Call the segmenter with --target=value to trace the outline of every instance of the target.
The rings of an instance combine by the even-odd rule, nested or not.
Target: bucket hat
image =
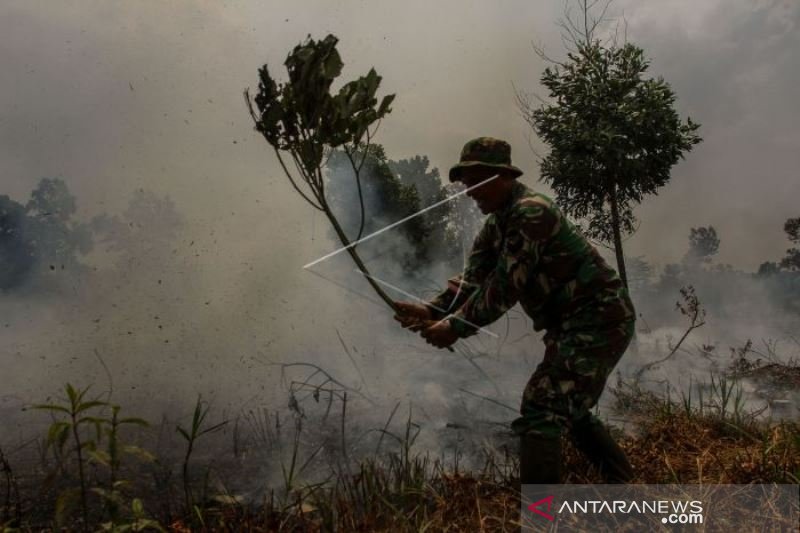
[[[511,164],[511,146],[505,141],[489,137],[479,137],[466,143],[462,150],[459,163],[453,166],[449,172],[449,178],[451,182],[459,181],[464,168],[479,166],[510,170],[514,178],[524,174],[521,170]]]

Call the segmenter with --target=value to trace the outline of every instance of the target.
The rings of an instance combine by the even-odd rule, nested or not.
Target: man
[[[608,376],[624,352],[634,332],[635,313],[627,292],[619,277],[550,199],[516,181],[523,172],[511,164],[510,147],[505,141],[484,137],[467,142],[462,151],[459,163],[450,169],[449,179],[473,188],[467,193],[488,216],[476,239],[463,275],[449,280],[447,289],[426,305],[400,301],[396,318],[405,327],[420,332],[429,344],[442,348],[477,332],[477,328],[494,322],[518,302],[533,321],[534,330],[544,330],[545,355],[524,390],[519,417],[511,425],[520,438],[520,478],[522,484],[560,483],[561,476],[561,433],[567,430],[577,448],[598,468],[607,483],[625,483],[634,476],[626,456],[602,424],[591,412],[603,390]]]

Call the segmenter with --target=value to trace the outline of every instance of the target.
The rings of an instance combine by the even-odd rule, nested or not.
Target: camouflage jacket
[[[596,329],[635,319],[635,314],[627,292],[617,274],[547,196],[532,191],[521,183],[515,182],[510,200],[505,207],[489,216],[476,238],[463,274],[449,280],[447,289],[428,303],[436,319],[450,315],[449,321],[458,335],[464,337],[476,333],[476,328],[494,322],[518,302],[532,319],[535,330]]]

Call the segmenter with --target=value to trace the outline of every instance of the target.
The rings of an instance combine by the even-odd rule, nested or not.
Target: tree
[[[535,107],[525,95],[518,95],[518,100],[526,120],[549,147],[551,152],[541,161],[541,178],[552,186],[565,212],[586,221],[586,230],[589,236],[605,242],[613,242],[620,275],[627,286],[622,237],[634,230],[633,206],[668,183],[672,166],[702,140],[696,133],[700,126],[689,118],[683,123],[674,107],[676,97],[670,86],[661,78],[647,77],[649,63],[642,49],[630,43],[618,45],[615,38],[606,45],[594,36],[602,17],[593,20],[588,12],[593,5],[584,0],[581,4],[583,15],[583,25],[568,18],[561,26],[567,30],[566,42],[572,45],[565,62],[555,62],[544,71],[541,81],[552,100]]]
[[[370,234],[398,220],[411,216],[432,205],[441,202],[453,194],[441,181],[438,168],[430,168],[429,157],[418,155],[396,161],[388,158],[383,147],[378,144],[372,144],[361,170],[361,194],[364,204],[365,220],[364,233]],[[462,248],[468,245],[465,237],[470,234],[477,211],[471,209],[462,214],[458,200],[463,198],[458,197],[410,219],[390,233],[381,238],[381,242],[393,239],[395,235],[401,235],[408,245],[394,247],[390,253],[380,255],[385,259],[403,267],[404,275],[423,275],[436,261],[446,261],[451,269],[460,266]],[[351,236],[358,231],[361,221],[360,213],[352,207],[359,203],[359,191],[354,185],[354,174],[347,156],[342,150],[336,149],[329,156],[326,167],[327,193],[330,206],[346,233]],[[363,155],[357,150],[355,159],[360,159]]]
[[[629,259],[629,265],[630,276],[628,280],[632,291],[643,291],[651,286],[655,271],[652,265],[642,256],[636,256]]]
[[[294,188],[308,204],[325,214],[344,247],[379,297],[395,311],[395,303],[369,274],[355,248],[364,231],[365,218],[360,176],[374,131],[369,130],[389,112],[394,95],[384,96],[379,104],[375,95],[382,79],[372,68],[366,75],[344,84],[335,95],[330,92],[333,82],[341,73],[343,63],[336,47],[338,40],[334,35],[329,35],[319,41],[310,38],[295,47],[284,63],[287,69],[288,81],[280,84],[275,82],[265,64],[259,71],[260,80],[257,94],[251,99],[249,91],[245,90],[245,99],[257,130],[272,147],[285,174]],[[361,219],[358,231],[354,239],[345,232],[331,209],[326,192],[323,170],[325,155],[335,148],[343,150],[352,166],[359,195]],[[288,153],[296,172],[290,171],[281,152]]]
[[[685,275],[684,269],[678,264],[670,263],[665,265],[659,279],[659,290],[662,292],[669,292],[678,288],[682,285]]]
[[[758,270],[756,274],[757,277],[769,277],[774,276],[780,272],[780,267],[777,263],[770,261],[766,261],[759,265]]]
[[[25,235],[25,225],[27,218],[26,210],[23,205],[12,200],[3,194],[0,198],[0,289],[10,289],[21,285],[31,272],[36,261],[36,251],[32,243]]]
[[[69,270],[73,273],[86,269],[78,257],[91,251],[93,244],[90,228],[85,224],[74,221],[73,216],[77,210],[75,197],[70,193],[65,182],[57,178],[43,178],[32,192],[29,201],[24,205],[12,200],[7,196],[0,196],[0,289],[15,289],[47,270]]]
[[[396,161],[388,160],[388,166],[392,173],[403,183],[415,187],[418,193],[423,206],[432,204],[442,200],[447,196],[442,184],[438,168],[429,169],[430,163],[428,156],[415,155],[413,157]],[[446,213],[448,203],[438,208]]]
[[[358,209],[353,209],[363,198],[364,212],[363,233],[370,234],[394,222],[420,211],[421,204],[419,191],[414,184],[404,182],[391,169],[391,161],[387,159],[384,149],[380,144],[372,144],[365,155],[357,150],[353,155],[360,160],[364,159],[360,174],[361,189],[354,186],[354,173],[347,154],[342,150],[336,149],[331,153],[326,166],[328,202],[346,234],[356,236],[362,224],[362,218]],[[411,272],[426,258],[428,241],[431,229],[422,215],[412,219],[398,227],[396,232],[408,241],[410,248],[404,247],[397,253],[390,254],[393,260],[398,260],[406,271]]]
[[[125,211],[120,215],[101,214],[92,219],[90,225],[97,241],[107,251],[118,255],[117,265],[134,268],[159,264],[167,257],[167,253],[172,247],[178,232],[185,222],[184,217],[178,212],[174,203],[168,196],[160,197],[150,190],[138,189],[133,194]]]
[[[719,251],[720,240],[713,226],[706,227],[690,228],[689,249],[684,259],[687,264],[695,266],[701,264],[706,264],[710,262],[712,257]]]
[[[781,267],[788,270],[800,270],[800,248],[794,247],[787,250],[786,255],[781,261]],[[796,245],[800,245],[800,217],[788,219],[784,225],[784,229],[790,241]]]
[[[36,255],[41,264],[50,268],[56,267],[60,269],[73,268],[82,268],[77,254],[85,255],[93,249],[92,235],[88,225],[74,221],[72,217],[77,211],[77,200],[69,191],[65,182],[57,178],[43,178],[32,192],[30,200],[25,204],[28,217],[26,232],[37,250]]]
[[[25,207],[31,216],[44,217],[51,217],[51,219],[65,222],[77,211],[76,198],[70,193],[66,184],[63,180],[56,178],[43,178],[32,192],[31,197]]]
[[[448,262],[451,268],[459,268],[463,249],[469,250],[469,242],[477,232],[477,225],[481,217],[480,212],[471,200],[460,195],[445,203],[426,212],[422,217],[429,230],[427,238],[425,256],[428,261],[439,260]],[[389,167],[402,183],[414,185],[419,195],[421,208],[425,208],[453,196],[459,190],[452,184],[443,185],[437,168],[429,168],[430,162],[427,156],[417,155],[411,158],[396,161],[388,160]]]

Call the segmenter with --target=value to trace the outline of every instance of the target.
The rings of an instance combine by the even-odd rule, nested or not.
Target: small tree
[[[780,272],[780,268],[779,264],[771,261],[767,261],[760,264],[758,270],[756,274],[757,277],[769,277],[774,276]]]
[[[169,251],[174,248],[174,242],[180,230],[186,223],[184,216],[178,211],[175,204],[168,196],[160,197],[151,191],[141,189],[134,191],[124,212],[120,215],[109,215],[104,213],[93,217],[90,223],[95,239],[102,249],[116,255],[116,264],[123,268],[147,266],[151,268],[170,256]]]
[[[75,221],[76,201],[63,180],[56,178],[42,178],[31,194],[30,200],[24,205],[17,202],[4,195],[0,196],[0,290],[15,290],[39,275],[38,282],[44,281],[40,274],[53,270],[68,270],[73,273],[86,271],[86,266],[80,261],[79,256],[88,254],[93,248],[93,237],[89,225]]]
[[[781,267],[790,270],[800,270],[800,248],[794,247],[787,250],[786,255],[781,261]],[[788,219],[784,225],[784,229],[790,241],[796,245],[800,246],[800,217]]]
[[[674,108],[675,94],[663,79],[646,77],[649,64],[642,49],[630,43],[616,45],[616,39],[605,45],[593,35],[603,17],[592,19],[589,12],[593,4],[584,0],[580,3],[583,14],[582,25],[568,18],[562,26],[567,32],[565,38],[571,49],[565,62],[555,62],[543,72],[541,82],[552,100],[536,107],[523,95],[518,96],[522,111],[530,125],[550,148],[550,152],[541,162],[541,178],[552,186],[565,212],[587,221],[588,236],[613,243],[621,278],[627,283],[621,236],[634,230],[633,206],[649,194],[653,194],[669,180],[671,167],[702,139],[695,133],[700,126],[689,119],[683,123]]]
[[[334,149],[327,161],[327,199],[332,211],[347,234],[356,235],[360,230],[367,234],[374,232],[393,222],[418,212],[421,207],[419,191],[414,185],[399,179],[391,169],[383,147],[379,144],[372,144],[365,156],[359,152],[354,153],[358,159],[364,158],[359,178],[361,189],[352,186],[355,176],[347,154],[341,149]],[[413,218],[396,229],[408,242],[410,247],[390,256],[392,261],[397,261],[409,272],[413,271],[424,258],[430,229],[423,216]],[[364,218],[351,206],[360,204],[360,197],[364,203]]]
[[[706,264],[710,262],[712,257],[719,251],[720,240],[713,226],[706,227],[690,228],[689,248],[684,261],[691,265]]]
[[[397,161],[388,158],[381,144],[372,144],[361,170],[361,191],[353,186],[355,177],[347,154],[338,148],[332,151],[326,165],[327,191],[328,202],[347,235],[355,235],[361,225],[361,215],[351,207],[359,203],[359,193],[363,197],[366,216],[364,233],[372,233],[397,220],[415,216],[397,228],[397,234],[404,238],[408,246],[393,246],[389,252],[380,254],[385,264],[390,263],[392,267],[400,265],[407,276],[424,276],[426,268],[441,260],[452,261],[454,269],[461,256],[462,233],[468,231],[455,220],[458,198],[423,212],[419,210],[442,202],[452,194],[442,185],[437,168],[431,168],[428,157],[419,155]],[[355,154],[357,160],[362,157],[360,151]]]
[[[427,212],[422,217],[429,232],[426,242],[426,257],[428,261],[440,260],[452,262],[451,268],[458,268],[467,235],[473,236],[471,225],[476,224],[481,214],[477,210],[462,212],[460,202],[467,199],[460,196],[452,201],[441,205]],[[424,208],[452,196],[455,192],[441,182],[438,168],[429,168],[430,162],[427,156],[417,155],[411,158],[388,162],[390,168],[402,183],[412,185],[417,189],[420,199],[420,206]],[[466,205],[474,205],[471,201]]]
[[[412,185],[417,189],[422,205],[429,205],[442,200],[448,195],[442,185],[438,168],[430,168],[430,162],[427,156],[416,155],[409,158],[396,161],[389,160],[388,165],[393,174],[406,185]],[[450,205],[444,204],[434,211],[448,212]]]
[[[37,251],[34,241],[28,237],[26,230],[26,224],[28,217],[24,206],[3,194],[0,198],[0,291],[14,288],[20,286],[30,275],[36,262],[37,256]]]
[[[394,95],[385,96],[379,103],[375,95],[382,79],[372,68],[366,75],[344,84],[335,95],[330,92],[333,82],[341,73],[343,63],[336,48],[338,40],[334,35],[329,35],[319,42],[310,38],[295,47],[284,63],[288,73],[288,82],[277,84],[265,64],[259,71],[260,80],[258,92],[253,99],[245,90],[245,99],[256,128],[273,148],[281,167],[294,188],[309,205],[325,213],[342,243],[362,273],[369,273],[352,243],[360,239],[364,230],[364,205],[360,178],[374,130],[369,130],[389,112]],[[333,148],[341,148],[353,169],[359,194],[361,217],[359,230],[354,240],[347,235],[332,211],[327,197],[323,170],[326,158]],[[379,296],[394,310],[396,304],[368,274],[367,280]],[[282,153],[287,153],[296,171],[291,172]]]
[[[631,289],[641,291],[650,287],[654,276],[654,267],[642,256],[637,256],[629,258],[630,276],[629,281]]]
[[[60,417],[60,420],[54,420],[49,429],[46,443],[46,447],[53,447],[59,459],[63,458],[65,444],[72,438],[77,458],[77,465],[79,480],[79,488],[66,490],[59,495],[56,506],[57,522],[62,523],[65,511],[73,506],[75,500],[79,500],[82,513],[81,529],[87,532],[89,527],[88,486],[85,457],[85,448],[94,449],[101,436],[101,431],[103,420],[88,413],[91,409],[93,413],[97,408],[107,406],[106,402],[95,400],[84,401],[88,388],[78,390],[68,383],[65,387],[67,398],[63,403],[36,404],[34,408],[48,411]],[[83,428],[87,426],[94,426],[96,436],[95,440],[85,437]]]

